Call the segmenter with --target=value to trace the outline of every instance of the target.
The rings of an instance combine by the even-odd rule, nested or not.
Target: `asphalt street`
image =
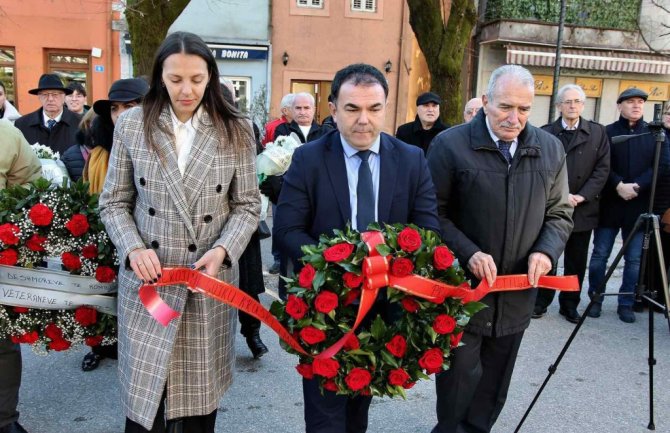
[[[604,304],[602,318],[587,319],[520,432],[555,433],[579,433],[583,432],[626,433],[646,432],[649,420],[648,325],[646,312],[633,324],[625,324],[616,317],[616,297],[610,297]],[[84,373],[79,369],[85,349],[40,357],[24,346],[23,382],[20,399],[21,424],[31,433],[106,433],[123,431],[124,416],[120,406],[116,361],[104,360],[96,371]],[[261,335],[271,351],[260,360],[253,360],[243,338],[239,335],[236,344],[237,361],[235,383],[220,402],[216,432],[254,433],[261,432],[284,433],[304,431],[302,394],[300,378],[294,369],[296,358],[280,349],[276,336],[264,326]],[[556,299],[545,317],[532,321],[522,344],[506,405],[493,431],[497,433],[513,432],[575,326],[559,316]],[[430,432],[435,422],[435,394],[433,381],[424,381],[409,391],[407,400],[374,399],[370,412],[369,432]],[[656,367],[654,371],[656,432],[670,432],[670,336],[668,323],[661,314],[655,314]],[[262,302],[268,306],[273,299],[277,278],[265,273],[268,292],[262,296]],[[263,244],[265,268],[272,263],[269,239]],[[607,288],[609,292],[618,290],[621,273],[618,269]],[[583,297],[580,312],[586,304]]]

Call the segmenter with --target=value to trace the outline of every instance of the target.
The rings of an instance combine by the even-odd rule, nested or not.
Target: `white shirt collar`
[[[359,150],[353,147],[346,141],[344,137],[340,134],[341,141],[345,155],[349,158],[353,156],[359,152]],[[380,145],[380,136],[378,136],[373,143],[369,150],[371,150],[374,154],[379,155]]]
[[[44,110],[45,109],[42,109],[43,119],[43,123],[46,127],[48,124],[48,120],[51,120],[52,118],[48,116]],[[61,110],[61,111],[57,116],[52,119],[56,121],[56,122],[60,122],[61,119],[63,114],[63,110]]]
[[[577,130],[579,126],[580,121],[579,118],[573,127],[568,127],[568,126],[564,119],[561,116],[561,121],[563,129],[568,130]]]
[[[199,119],[203,109],[201,105],[195,112],[190,119],[185,122],[181,122],[177,117],[172,107],[170,105],[170,112],[173,125],[173,129],[175,130],[179,127],[183,126],[190,131],[196,131],[199,124]]]

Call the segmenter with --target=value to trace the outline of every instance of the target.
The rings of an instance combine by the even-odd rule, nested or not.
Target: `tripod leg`
[[[665,263],[660,233],[660,228],[658,216],[655,215],[653,220],[654,230],[654,238],[656,245],[656,252],[659,262],[661,281],[661,288],[665,301],[664,314],[670,330],[670,314],[668,314],[668,307],[670,304],[670,293],[668,283],[667,271],[665,267]],[[653,294],[652,298],[655,298],[656,293],[655,289]],[[650,310],[654,307],[650,304]]]

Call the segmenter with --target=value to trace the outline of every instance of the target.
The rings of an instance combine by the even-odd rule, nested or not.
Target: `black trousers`
[[[238,309],[238,319],[241,326],[240,328],[240,332],[243,336],[248,337],[252,335],[260,329],[261,324],[260,320]],[[259,301],[259,297],[257,293],[248,294],[257,301]]]
[[[485,337],[465,332],[462,340],[465,345],[454,350],[450,369],[436,376],[437,410],[438,423],[431,433],[489,433],[505,403],[517,355],[523,336],[523,332],[502,337]]]
[[[0,427],[10,424],[18,420],[19,416],[17,409],[22,370],[22,363],[21,350],[19,344],[14,344],[9,338],[0,340]]]
[[[308,380],[303,378],[304,415],[306,426],[306,433],[363,433],[367,431],[368,419],[368,412],[372,397],[359,396],[351,398],[339,395],[334,392],[326,391],[322,395],[316,379]]]
[[[217,410],[207,415],[187,417],[165,421],[165,408],[166,392],[164,391],[152,428],[149,431],[139,424],[126,417],[125,433],[214,433]]]
[[[581,289],[584,280],[587,264],[589,242],[591,237],[592,230],[587,231],[573,232],[567,241],[564,253],[564,275],[577,275]],[[561,292],[559,295],[559,304],[562,309],[576,309],[580,301],[580,291],[575,292]],[[555,290],[545,289],[539,289],[536,301],[536,305],[546,309],[553,301],[555,294]]]

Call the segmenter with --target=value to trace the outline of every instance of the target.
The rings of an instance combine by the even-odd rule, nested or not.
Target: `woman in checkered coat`
[[[237,284],[237,261],[258,224],[260,203],[254,164],[255,154],[253,135],[247,122],[233,106],[224,101],[218,81],[218,67],[207,45],[196,35],[179,32],[168,36],[157,52],[150,83],[151,87],[142,107],[133,108],[122,115],[117,124],[107,177],[100,199],[101,215],[107,231],[117,248],[123,264],[119,277],[119,370],[123,405],[126,416],[126,432],[213,432],[218,401],[231,383],[234,364],[234,343],[236,310],[180,286],[170,286],[159,289],[162,298],[182,316],[165,327],[154,320],[140,302],[137,292],[142,282],[159,279],[162,267],[192,266],[220,279]]]

